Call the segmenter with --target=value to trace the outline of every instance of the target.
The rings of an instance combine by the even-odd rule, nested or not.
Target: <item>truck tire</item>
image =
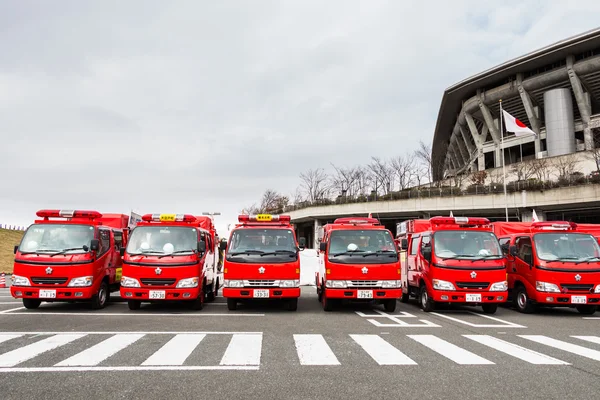
[[[200,293],[200,295],[195,299],[190,301],[190,305],[193,310],[202,310],[203,308],[204,301],[205,295],[204,293]]]
[[[237,299],[233,298],[227,298],[227,304],[228,310],[229,310],[233,311],[237,309]]]
[[[91,305],[92,309],[103,309],[108,301],[109,295],[108,284],[104,281],[102,281],[99,288],[98,292],[92,296],[91,301]]]
[[[317,286],[316,292],[317,290],[317,298],[319,303],[323,302],[322,301],[322,292]]]
[[[515,306],[519,312],[527,314],[533,313],[535,310],[535,306],[528,297],[526,289],[524,286],[520,285],[516,290],[514,302]]]
[[[496,313],[498,306],[497,304],[483,304],[482,307],[484,313],[488,314],[492,314]]]
[[[204,291],[206,293],[205,300],[206,302],[210,302],[214,301],[216,297],[215,292],[215,288],[216,282],[212,282],[214,283],[209,287],[210,286],[205,286]]]
[[[326,292],[324,287],[322,287],[321,292],[321,303],[323,307],[324,311],[328,312],[333,310],[333,307],[332,300],[327,298],[326,296]]]
[[[141,301],[137,300],[129,300],[128,303],[128,308],[131,310],[139,310],[141,306]]]
[[[582,306],[577,306],[576,308],[578,312],[584,315],[591,315],[595,313],[597,309],[597,307],[596,306],[586,305],[580,305]]]
[[[295,311],[297,310],[298,300],[297,298],[292,298],[294,299],[288,299],[286,303],[286,307],[288,311]]]
[[[23,304],[25,308],[30,309],[37,309],[41,304],[41,300],[28,298],[23,298]]]
[[[408,303],[410,298],[410,292],[406,293],[402,293],[401,300],[404,303]]]
[[[395,311],[396,309],[397,304],[397,300],[395,299],[388,299],[390,300],[385,300],[384,305],[385,311],[391,313]]]
[[[218,278],[216,279],[215,288],[215,292],[214,290],[215,297],[217,297],[219,292],[220,287],[220,283]]]
[[[428,293],[427,288],[425,284],[423,284],[420,289],[419,298],[420,305],[423,311],[425,312],[429,312],[434,311],[435,307],[435,303]]]

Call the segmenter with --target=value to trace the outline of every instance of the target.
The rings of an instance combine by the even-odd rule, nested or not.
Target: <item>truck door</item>
[[[431,237],[428,235],[422,235],[419,248],[419,253],[417,259],[417,270],[415,276],[416,286],[418,286],[419,277],[423,276],[429,269],[429,264],[423,255],[423,249],[427,248],[431,248]]]
[[[406,262],[406,270],[407,278],[409,286],[418,286],[417,253],[419,246],[420,235],[414,235],[410,237],[409,247]]]
[[[99,228],[99,240],[100,244],[97,258],[98,260],[97,269],[98,267],[98,278],[101,280],[105,275],[109,275],[114,274],[113,265],[114,261],[113,258],[115,252],[112,251],[114,244],[114,239],[111,235],[111,230],[104,228]]]
[[[509,248],[511,244],[511,237],[507,237],[503,238],[499,238],[499,243],[501,247],[502,252],[506,260],[506,264],[507,280],[510,289],[514,286],[514,279],[515,275],[513,270],[514,268],[514,262],[513,258],[509,253]]]
[[[525,281],[529,281],[530,285],[535,286],[533,268],[533,251],[531,238],[527,236],[517,237],[515,241],[517,248],[517,255],[510,270],[517,275],[514,279],[520,278]]]

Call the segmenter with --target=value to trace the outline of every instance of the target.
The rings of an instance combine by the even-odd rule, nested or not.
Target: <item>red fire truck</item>
[[[211,217],[186,214],[146,214],[131,232],[129,243],[123,251],[123,274],[121,280],[121,297],[127,300],[129,309],[136,310],[140,308],[142,302],[169,301],[187,301],[193,309],[201,310],[205,301],[213,301],[218,293],[219,283],[217,244],[215,240],[216,231]]]
[[[408,220],[407,237],[401,240],[401,249],[407,251],[406,261],[402,263],[402,301],[406,303],[411,295],[418,298],[422,309],[427,312],[434,310],[436,303],[460,303],[470,305],[481,305],[485,313],[495,313],[498,304],[507,301],[507,277],[504,257],[497,238],[493,232],[489,220],[482,218],[444,217],[435,217],[428,220],[429,224],[424,224],[422,220]]]
[[[290,215],[282,215],[259,214],[257,215],[239,215],[237,224],[231,232],[229,242],[221,242],[221,248],[226,251],[223,265],[224,277],[223,297],[227,298],[228,310],[236,310],[238,302],[250,299],[284,299],[288,310],[296,312],[300,290],[300,259],[299,252],[303,250],[306,244],[303,237],[297,245],[295,233],[290,223]]]
[[[594,314],[600,301],[600,247],[594,236],[574,223],[561,221],[552,222],[494,222],[494,229],[507,256],[508,282],[510,297],[518,311],[525,313],[533,313],[538,306],[549,307],[574,307],[582,314]]]
[[[337,218],[333,223],[324,225],[323,234],[319,248],[319,268],[316,274],[315,281],[318,298],[325,311],[331,311],[336,302],[346,299],[354,301],[376,301],[384,305],[385,310],[389,312],[395,311],[397,300],[401,296],[400,283],[400,263],[396,245],[391,232],[381,225],[376,218]]]
[[[128,227],[128,216],[123,214],[102,214],[96,211],[76,210],[39,210],[36,215],[42,220],[37,220],[27,230],[18,246],[14,250],[15,256],[13,282],[11,288],[11,295],[16,298],[22,298],[24,306],[29,309],[34,309],[40,306],[41,302],[90,301],[92,308],[102,309],[110,299],[110,292],[118,291],[122,264],[120,249],[127,244]]]

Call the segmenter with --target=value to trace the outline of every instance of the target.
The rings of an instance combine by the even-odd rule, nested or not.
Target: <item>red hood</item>
[[[124,263],[130,263],[134,265],[145,265],[149,264],[154,265],[170,265],[168,264],[180,265],[182,264],[189,265],[198,263],[198,256],[194,254],[190,254],[167,256],[161,258],[157,255],[130,255],[126,253],[123,258]]]
[[[264,263],[238,263],[226,261],[224,265],[224,279],[231,279],[235,280],[248,279],[299,279],[300,275],[300,267],[299,260],[287,263],[278,263],[272,264]]]
[[[351,264],[333,263],[326,260],[326,267],[329,272],[326,275],[327,279],[336,280],[344,280],[348,279],[353,280],[396,280],[400,279],[400,261],[392,263],[378,264],[363,264],[359,263]]]
[[[56,255],[52,257],[51,254],[44,254],[40,253],[36,254],[23,254],[19,251],[15,256],[15,264],[17,263],[48,264],[61,264],[70,263],[74,264],[83,263],[92,263],[92,255],[89,253],[77,253],[75,254],[71,253]]]

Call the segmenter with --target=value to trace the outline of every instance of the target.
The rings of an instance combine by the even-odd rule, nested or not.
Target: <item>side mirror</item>
[[[19,246],[20,245],[15,245],[14,248],[14,254],[16,254],[18,250]]]
[[[197,251],[200,253],[205,253],[206,251],[206,243],[203,241],[199,241],[197,245]]]
[[[120,249],[120,256],[123,257],[125,253],[125,249],[126,248],[122,247]]]
[[[401,238],[400,246],[401,250],[407,250],[408,248],[408,239],[404,238],[402,240]]]
[[[90,243],[90,250],[93,251],[98,251],[100,247],[100,243],[98,239],[92,239]]]
[[[222,251],[225,251],[227,247],[227,242],[225,241],[221,241],[219,245],[219,249]]]
[[[431,247],[427,247],[427,248],[422,249],[422,254],[425,259],[430,263],[431,263],[432,257],[432,251]]]
[[[306,247],[306,239],[305,237],[301,237],[300,239],[299,237],[299,248],[300,250],[304,250]]]
[[[327,248],[327,243],[325,242],[320,242],[319,249],[320,251],[325,252]]]
[[[514,257],[518,256],[517,255],[517,246],[515,245],[511,245],[509,248],[509,254]]]
[[[509,252],[509,244],[507,243],[505,243],[500,246],[503,253],[508,254]]]

